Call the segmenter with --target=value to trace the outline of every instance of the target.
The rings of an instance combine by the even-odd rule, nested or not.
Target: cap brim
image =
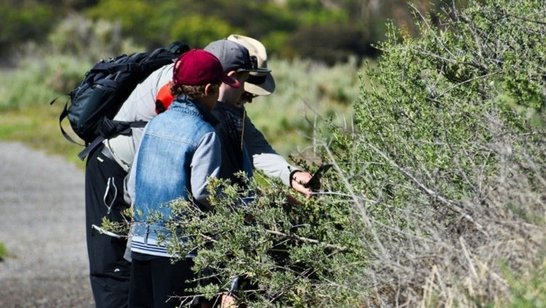
[[[265,96],[269,95],[275,91],[276,85],[274,79],[271,74],[267,74],[264,82],[259,84],[254,84],[249,82],[245,82],[244,87],[245,91],[246,91],[255,95],[264,96]]]
[[[233,88],[238,88],[241,86],[240,82],[236,79],[228,76],[226,75],[225,74],[222,78],[222,82]]]
[[[258,68],[252,69],[240,68],[235,71],[240,72],[246,72],[262,74],[266,74],[271,72],[271,70],[267,68]]]

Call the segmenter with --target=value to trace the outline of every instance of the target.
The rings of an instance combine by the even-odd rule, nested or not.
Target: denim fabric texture
[[[209,176],[216,176],[219,170],[221,160],[220,155],[220,145],[212,126],[216,124],[210,113],[196,103],[186,98],[178,98],[169,109],[151,120],[145,129],[141,143],[136,155],[131,176],[134,176],[134,193],[133,212],[134,226],[131,244],[131,251],[153,255],[168,256],[165,247],[158,240],[170,236],[164,227],[165,221],[171,217],[171,210],[168,203],[180,198],[188,200],[190,196],[197,202],[206,203],[207,194],[206,185]]]

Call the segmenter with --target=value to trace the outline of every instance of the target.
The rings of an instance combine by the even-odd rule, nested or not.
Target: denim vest
[[[213,127],[216,123],[212,115],[197,104],[185,98],[179,98],[171,105],[169,109],[151,120],[146,127],[133,166],[134,177],[133,224],[132,233],[131,250],[146,254],[162,256],[168,256],[165,245],[157,242],[163,239],[167,239],[170,234],[164,226],[167,219],[171,218],[171,211],[169,203],[177,199],[188,199],[192,189],[192,179],[196,178],[204,182],[210,176],[216,174],[195,174],[204,169],[196,170],[192,164],[196,150],[203,146],[202,141],[207,136],[215,136]],[[204,149],[208,156],[201,163],[207,165],[206,170],[219,170],[220,162],[220,146],[218,140],[209,143],[210,149]]]

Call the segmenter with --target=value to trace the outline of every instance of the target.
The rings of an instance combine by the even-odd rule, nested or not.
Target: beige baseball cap
[[[245,91],[257,95],[263,96],[270,95],[275,89],[275,82],[270,70],[267,66],[267,55],[265,47],[262,43],[255,39],[250,37],[237,34],[232,34],[226,39],[240,44],[247,48],[252,62],[256,61],[255,66],[260,70],[259,72],[253,71],[249,72],[249,77],[244,86]]]

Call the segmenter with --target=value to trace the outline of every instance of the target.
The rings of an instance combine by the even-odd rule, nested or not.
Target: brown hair
[[[205,94],[205,89],[206,85],[191,85],[173,84],[171,87],[171,92],[174,97],[176,97],[182,94],[186,94],[189,98],[194,100],[203,97]],[[210,84],[217,90],[220,85],[221,84]]]

